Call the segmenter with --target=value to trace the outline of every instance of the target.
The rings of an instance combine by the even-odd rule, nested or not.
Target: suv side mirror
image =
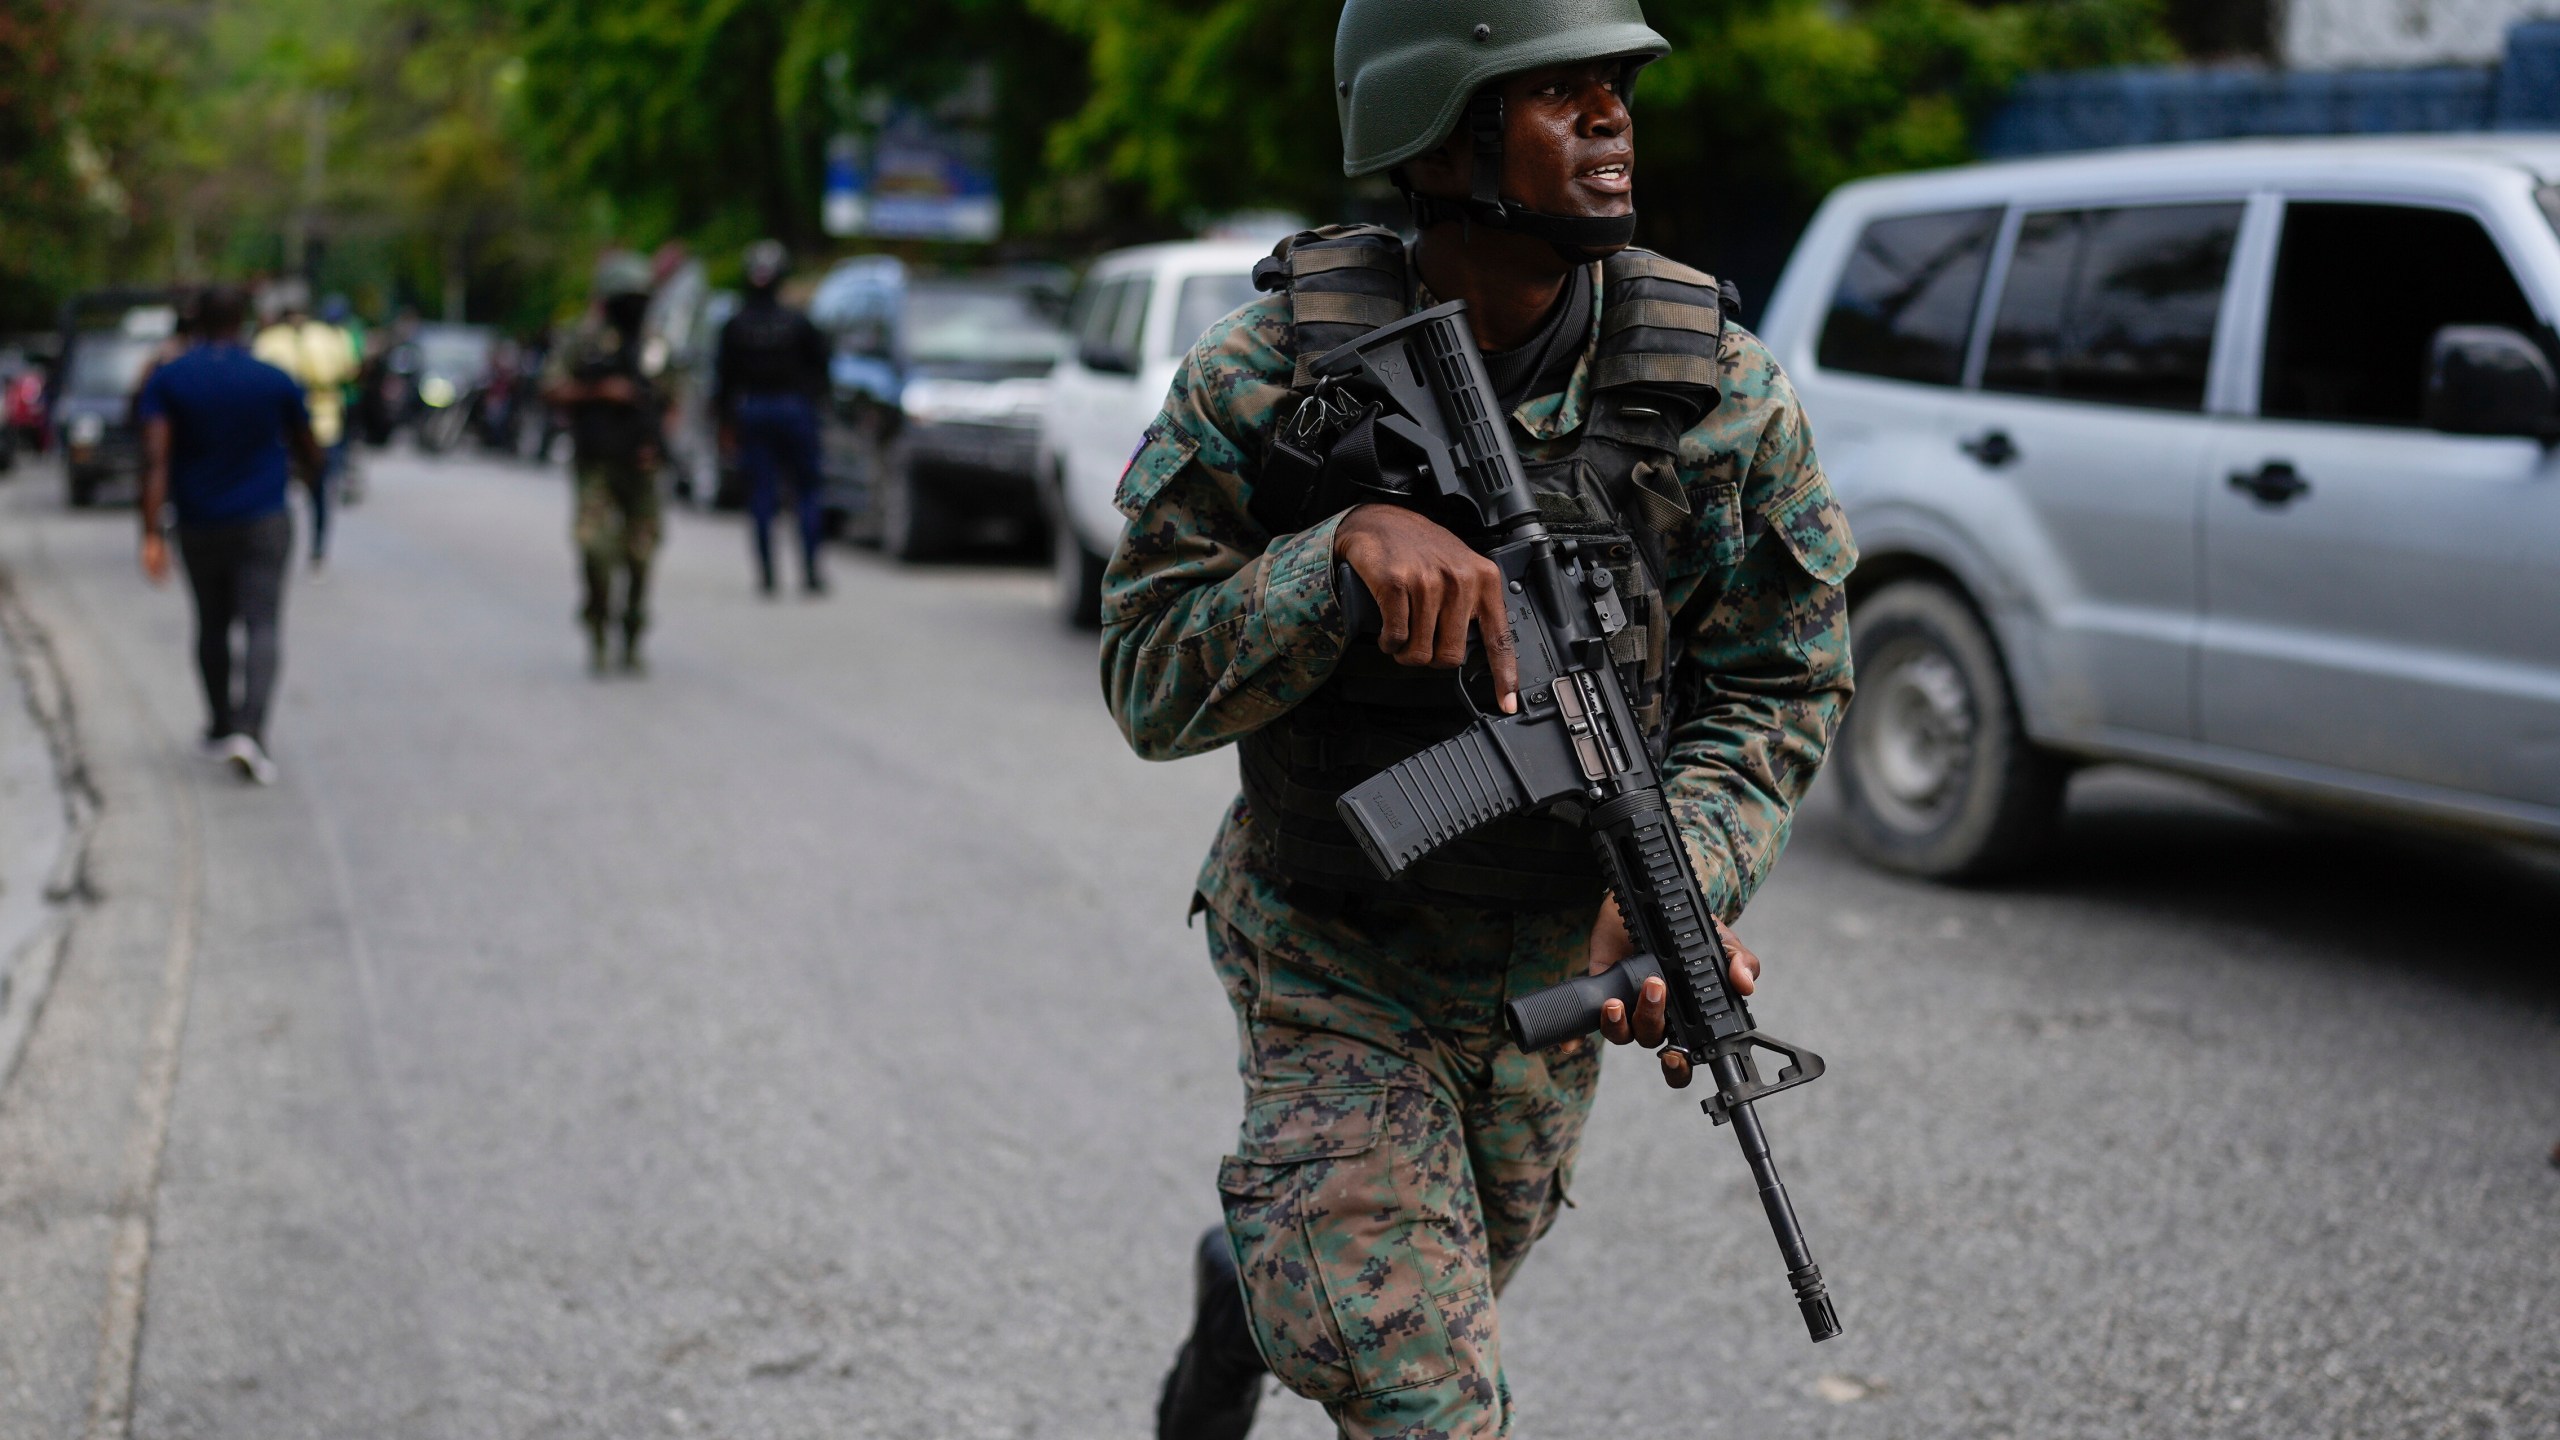
[[[1120,347],[1104,343],[1089,342],[1079,347],[1079,362],[1087,369],[1097,372],[1135,376],[1139,368],[1134,354]]]
[[[2534,342],[2511,328],[2492,326],[2458,325],[2441,328],[2431,340],[2423,414],[2428,427],[2449,433],[2532,437],[2548,444],[2560,439],[2560,380],[2551,361]]]

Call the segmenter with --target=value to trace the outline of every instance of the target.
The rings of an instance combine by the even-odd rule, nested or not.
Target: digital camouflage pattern
[[[641,399],[629,406],[597,401],[571,407],[574,483],[573,540],[580,559],[583,591],[579,620],[598,646],[609,629],[618,628],[628,645],[646,630],[649,570],[663,532],[663,511],[656,473],[659,404],[655,383],[643,370],[636,347],[611,325],[592,317],[575,328],[551,354],[544,371],[543,386],[619,374],[635,382]],[[619,614],[615,605],[617,576],[621,579]]]
[[[1347,1435],[1419,1440],[1509,1433],[1491,1296],[1553,1217],[1598,1072],[1596,1048],[1538,1058],[1507,1045],[1497,1015],[1507,987],[1560,981],[1581,966],[1591,913],[1512,914],[1380,901],[1322,903],[1290,892],[1242,800],[1231,807],[1198,880],[1213,920],[1211,950],[1242,1021],[1248,1118],[1221,1185],[1259,1341],[1284,1383],[1325,1403]],[[1722,357],[1722,403],[1682,438],[1678,466],[1692,519],[1665,539],[1664,593],[1672,621],[1667,795],[1710,903],[1731,920],[1768,874],[1852,690],[1844,585],[1856,555],[1792,388],[1757,338],[1734,328]],[[1331,563],[1338,516],[1294,534],[1270,536],[1249,513],[1252,480],[1295,369],[1286,296],[1265,296],[1213,326],[1193,349],[1122,478],[1116,501],[1131,523],[1104,579],[1102,682],[1116,720],[1139,755],[1169,760],[1226,745],[1285,713],[1326,683],[1347,643]],[[1511,412],[1524,462],[1560,457],[1574,449],[1601,319],[1599,302],[1570,384]]]
[[[1212,960],[1242,1021],[1242,1064],[1249,1095],[1236,1153],[1222,1163],[1218,1183],[1258,1345],[1276,1375],[1294,1391],[1326,1404],[1347,1437],[1425,1437],[1507,1434],[1511,1406],[1501,1369],[1493,1299],[1556,1215],[1600,1070],[1596,1045],[1587,1041],[1533,1056],[1508,1043],[1499,1017],[1507,993],[1545,987],[1571,974],[1589,917],[1559,913],[1443,915],[1408,907],[1367,907],[1358,923],[1310,915],[1302,932],[1258,944],[1221,917],[1209,921]]]
[[[653,470],[635,460],[579,460],[573,463],[576,490],[573,537],[582,564],[583,598],[579,618],[591,635],[601,635],[617,623],[626,638],[635,638],[646,630],[648,573],[663,531],[662,504]],[[614,615],[615,576],[622,576],[620,615]]]

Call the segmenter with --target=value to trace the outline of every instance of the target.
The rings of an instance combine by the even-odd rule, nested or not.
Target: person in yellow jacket
[[[299,296],[289,299],[276,321],[258,333],[252,349],[254,357],[287,372],[303,389],[313,435],[325,457],[321,475],[310,487],[313,509],[310,568],[317,573],[325,563],[333,499],[345,468],[348,449],[344,388],[357,377],[359,358],[353,340],[343,327],[310,317]]]

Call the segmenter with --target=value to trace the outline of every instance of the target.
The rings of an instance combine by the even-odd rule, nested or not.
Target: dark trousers
[[[284,585],[293,550],[293,528],[289,512],[279,512],[259,519],[232,525],[181,527],[177,539],[197,611],[196,657],[209,711],[207,738],[243,733],[264,744],[267,713],[280,665],[280,622]],[[232,635],[235,625],[245,632],[241,684],[234,696]]]
[[[317,483],[309,487],[312,518],[311,557],[316,563],[325,557],[330,533],[331,518],[349,456],[349,440],[343,440],[324,449],[324,465]]]
[[[819,428],[815,405],[808,397],[796,394],[748,394],[737,399],[733,418],[742,466],[749,484],[749,505],[760,577],[767,587],[774,583],[773,531],[782,485],[787,482],[793,491],[805,582],[816,582],[822,521]]]

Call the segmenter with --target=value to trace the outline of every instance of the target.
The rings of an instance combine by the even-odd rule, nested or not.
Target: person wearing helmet
[[[1474,717],[1453,673],[1478,638],[1496,704],[1517,704],[1497,571],[1461,534],[1271,451],[1272,436],[1311,390],[1309,361],[1417,310],[1462,298],[1548,528],[1608,568],[1629,615],[1610,647],[1663,765],[1674,812],[1722,928],[1766,877],[1852,692],[1843,584],[1856,556],[1794,393],[1759,340],[1728,320],[1735,297],[1708,275],[1632,247],[1635,74],[1668,48],[1632,0],[1346,0],[1337,35],[1334,76],[1347,175],[1386,175],[1410,197],[1416,240],[1373,227],[1328,227],[1287,239],[1255,272],[1266,294],[1210,328],[1191,352],[1119,485],[1128,527],[1104,580],[1102,682],[1117,723],[1141,756],[1170,759],[1236,743],[1243,784],[1197,881],[1211,958],[1240,1018],[1243,1125],[1216,1178],[1226,1219],[1196,1249],[1193,1324],[1158,1399],[1163,1440],[1234,1440],[1250,1427],[1266,1368],[1354,1437],[1493,1437],[1513,1431],[1495,1299],[1563,1204],[1601,1060],[1595,1044],[1524,1053],[1503,1032],[1503,999],[1615,964],[1629,945],[1580,833],[1553,816],[1513,816],[1435,852],[1394,882],[1379,881],[1333,812],[1343,790],[1465,728]],[[1659,1044],[1665,999],[1656,983],[1605,1018],[1608,1040]],[[1385,616],[1376,644],[1348,640],[1336,563],[1360,575]],[[1752,992],[1760,961],[1728,936],[1736,989]],[[1666,1051],[1664,1079],[1688,1084],[1686,1059]]]
[[[788,271],[788,255],[781,243],[766,239],[749,248],[745,258],[746,296],[738,312],[723,327],[717,345],[715,405],[724,450],[735,448],[749,484],[749,504],[761,594],[771,598],[777,590],[772,534],[782,486],[786,478],[794,498],[804,593],[814,596],[826,592],[820,559],[822,510],[818,406],[827,392],[829,349],[826,339],[804,313],[780,303],[779,288]]]
[[[579,615],[586,634],[591,673],[607,671],[609,636],[620,633],[619,668],[634,675],[644,670],[640,642],[646,627],[649,568],[662,533],[662,509],[655,476],[662,452],[662,398],[644,353],[643,334],[651,282],[649,263],[632,252],[614,251],[600,258],[595,272],[591,313],[549,357],[543,398],[568,415],[576,498],[574,536],[581,563],[583,599]]]

